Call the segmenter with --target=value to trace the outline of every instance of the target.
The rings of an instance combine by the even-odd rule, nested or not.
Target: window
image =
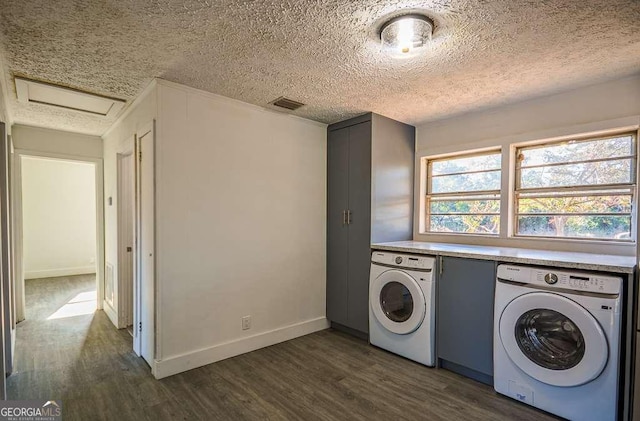
[[[632,206],[634,202],[636,171],[636,139],[632,133],[615,136],[549,143],[541,145],[516,148],[515,211],[515,235],[522,236],[576,238],[632,241]]]
[[[427,232],[482,234],[495,235],[499,234],[500,218],[501,158],[500,150],[429,160],[427,164],[426,227]]]

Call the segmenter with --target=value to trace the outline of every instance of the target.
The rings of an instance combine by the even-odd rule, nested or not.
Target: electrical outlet
[[[246,316],[242,317],[242,330],[247,330],[251,328],[251,316]]]

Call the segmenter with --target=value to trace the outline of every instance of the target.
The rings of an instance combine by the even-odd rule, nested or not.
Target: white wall
[[[271,111],[167,82],[159,81],[158,102],[159,109],[156,151],[156,227],[157,291],[160,307],[157,324],[159,336],[156,376],[162,377],[328,327],[325,314],[326,125]],[[241,317],[252,315],[252,329],[241,330]]]
[[[420,234],[421,202],[425,192],[420,163],[422,157],[475,149],[503,146],[503,160],[508,157],[510,144],[519,143],[621,129],[636,129],[640,123],[640,75],[638,75],[506,106],[463,115],[448,119],[422,124],[417,127],[416,180],[414,239],[418,241],[437,241],[478,244],[486,244],[547,249],[635,255],[635,245],[596,244],[577,241],[552,241],[539,239],[491,238],[475,236]]]
[[[26,151],[51,154],[58,154],[83,158],[102,158],[103,154],[102,138],[95,136],[21,125],[14,125],[12,128],[12,135],[15,149]]]
[[[95,273],[96,265],[96,226],[95,169],[93,164],[41,158],[22,157],[22,182],[24,269],[26,279],[73,275],[87,273]]]
[[[143,127],[157,117],[156,88],[154,81],[103,136],[104,186],[105,248],[105,263],[113,268],[113,280],[105,276],[105,283],[111,283],[106,289],[112,288],[114,298],[113,302],[106,300],[104,308],[111,321],[118,327],[125,327],[119,325],[118,285],[117,281],[118,267],[118,227],[117,208],[118,204],[117,185],[117,154],[123,152],[133,145],[133,136]],[[113,201],[109,205],[109,197]]]

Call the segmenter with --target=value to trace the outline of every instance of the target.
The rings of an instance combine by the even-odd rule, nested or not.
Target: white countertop
[[[636,258],[631,256],[553,251],[504,247],[500,247],[412,241],[398,241],[400,242],[376,243],[371,245],[372,249],[432,255],[452,256],[513,263],[519,263],[597,271],[633,274],[636,264]]]

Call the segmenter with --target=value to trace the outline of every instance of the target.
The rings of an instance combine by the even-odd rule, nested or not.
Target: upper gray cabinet
[[[374,114],[366,115],[328,126],[327,173],[327,316],[332,323],[368,334],[368,295],[370,260],[370,243],[412,239],[413,223],[413,194],[415,135],[414,127]]]

